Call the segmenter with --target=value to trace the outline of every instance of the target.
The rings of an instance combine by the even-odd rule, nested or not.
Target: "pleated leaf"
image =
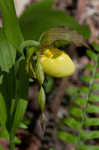
[[[27,99],[28,95],[28,87],[29,85],[28,76],[25,70],[25,60],[19,60],[18,62],[17,60],[16,67],[16,96],[18,99],[22,98],[23,99]]]
[[[16,133],[17,129],[19,126],[24,116],[24,114],[26,110],[28,102],[29,101],[27,101],[23,99],[19,99],[16,107],[16,111],[14,117],[14,119],[12,123],[11,134],[14,135]]]
[[[0,6],[2,15],[3,23],[4,31],[7,37],[7,38],[13,45],[14,46],[18,49],[18,48],[23,41],[23,37],[19,26],[18,20],[16,16],[16,14],[14,6],[14,0],[0,0]]]
[[[1,28],[0,31],[0,65],[1,71],[9,72],[9,69],[14,65],[16,56],[16,50],[12,45],[7,39],[5,35],[3,30]]]
[[[54,4],[54,0],[45,0],[47,1],[42,1],[35,3],[34,3],[24,11],[23,15],[20,18],[20,23],[23,34],[25,38],[25,40],[38,40],[41,34],[50,29],[54,27],[60,26],[62,27],[64,26],[69,28],[70,29],[75,30],[81,33],[85,39],[88,39],[90,35],[90,31],[88,27],[86,26],[79,25],[77,21],[72,17],[70,16],[65,12],[59,10],[55,10],[52,8]]]

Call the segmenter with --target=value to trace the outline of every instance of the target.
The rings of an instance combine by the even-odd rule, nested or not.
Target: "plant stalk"
[[[14,136],[11,136],[10,139],[10,150],[14,150],[15,149],[15,145]]]

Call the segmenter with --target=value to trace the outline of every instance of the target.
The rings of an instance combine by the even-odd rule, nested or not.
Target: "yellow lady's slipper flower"
[[[40,61],[43,67],[44,72],[49,75],[55,77],[64,77],[69,76],[73,74],[75,70],[75,66],[70,57],[64,52],[60,50],[55,48],[50,48],[52,49],[46,49],[42,52],[44,53],[40,55]]]

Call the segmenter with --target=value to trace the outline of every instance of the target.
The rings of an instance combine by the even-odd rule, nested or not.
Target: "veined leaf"
[[[14,65],[16,56],[16,50],[12,45],[7,39],[4,33],[3,29],[0,29],[0,65],[1,71],[9,72],[9,69]]]
[[[27,107],[28,101],[27,101],[23,99],[19,99],[16,107],[16,111],[14,117],[13,124],[12,122],[11,134],[14,135],[16,133],[17,129],[19,126],[22,120]]]
[[[29,85],[28,76],[25,70],[25,60],[19,60],[18,62],[17,60],[16,67],[16,96],[19,100],[19,98],[26,99],[27,99],[28,95],[28,87]]]
[[[7,38],[13,45],[14,46],[18,49],[18,48],[23,41],[23,37],[19,26],[18,19],[17,19],[15,10],[14,5],[14,0],[0,0],[0,6],[2,14],[3,22],[4,31],[7,37]]]
[[[4,76],[2,84],[0,86],[0,90],[6,102],[7,110],[7,114],[10,114],[8,113],[11,107],[12,99],[16,98],[15,97],[16,84],[15,79],[15,72],[14,68],[12,68],[9,73],[5,73],[3,74]],[[10,85],[10,89],[9,87]]]
[[[23,14],[20,18],[20,22],[21,28],[23,32],[24,38],[25,36],[25,40],[38,40],[40,36],[43,32],[47,31],[51,28],[58,26],[64,26],[69,28],[70,29],[75,30],[82,34],[85,39],[88,39],[90,35],[90,31],[88,27],[80,25],[77,22],[74,18],[70,16],[65,12],[57,10],[53,10],[52,8],[54,4],[54,0],[45,0],[47,1],[43,1],[32,4],[29,8],[26,9]]]

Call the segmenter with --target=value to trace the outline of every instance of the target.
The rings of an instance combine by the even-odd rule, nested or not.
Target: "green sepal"
[[[44,75],[43,68],[39,60],[39,58],[36,65],[35,73],[36,71],[36,77],[40,84],[42,85],[44,81]]]
[[[38,103],[41,109],[42,114],[43,113],[45,109],[46,98],[45,93],[43,87],[41,87],[41,88],[38,95],[38,100],[37,98],[38,102]]]

